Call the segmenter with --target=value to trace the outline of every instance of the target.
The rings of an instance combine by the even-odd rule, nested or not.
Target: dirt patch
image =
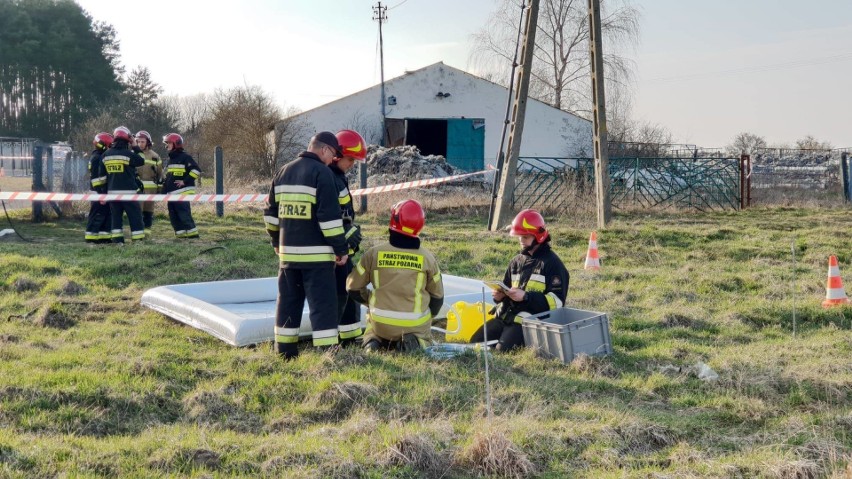
[[[14,281],[13,286],[14,292],[21,293],[33,291],[38,291],[42,288],[38,283],[28,278],[19,278]]]
[[[247,411],[236,404],[225,394],[221,392],[215,392],[204,391],[184,399],[184,407],[187,412],[187,416],[198,424],[215,428],[228,429],[240,432],[258,432],[262,426],[261,418],[257,415]]]
[[[605,358],[589,356],[585,354],[580,354],[572,360],[569,366],[573,371],[581,374],[611,378],[615,378],[619,376],[619,372],[613,367],[611,361]]]
[[[362,403],[369,397],[378,393],[378,388],[369,384],[354,382],[345,382],[343,383],[336,383],[316,396],[313,401],[315,414],[311,414],[315,420],[339,420],[348,416]]]
[[[219,469],[221,465],[220,455],[216,452],[205,449],[180,450],[168,458],[158,458],[152,459],[149,463],[149,467],[161,471],[180,471],[186,473],[202,468],[213,470]]]
[[[667,328],[680,327],[692,329],[703,329],[705,325],[703,321],[690,317],[690,316],[677,313],[666,313],[661,321],[661,325]]]
[[[40,309],[33,320],[33,323],[38,326],[59,329],[67,329],[76,325],[76,320],[65,313],[57,304]]]
[[[501,432],[497,431],[477,434],[470,445],[463,450],[456,456],[455,465],[468,471],[478,476],[494,476],[510,478],[525,478],[534,475],[537,469],[525,453]]]
[[[21,339],[19,337],[11,334],[0,334],[0,344],[18,343]]]
[[[654,424],[645,424],[633,423],[615,428],[615,432],[622,438],[623,443],[622,452],[625,454],[645,454],[657,451],[675,444],[677,439],[675,434],[667,428]]]
[[[66,281],[60,289],[60,294],[67,296],[78,296],[84,293],[86,290],[83,286],[71,280]]]
[[[815,479],[824,476],[823,472],[819,465],[811,461],[803,460],[799,460],[773,465],[767,468],[766,473],[767,477],[782,479]]]
[[[422,472],[428,477],[443,477],[446,473],[450,466],[449,458],[438,451],[433,441],[424,435],[409,434],[401,438],[384,451],[381,462],[386,465],[404,467],[408,466]]]

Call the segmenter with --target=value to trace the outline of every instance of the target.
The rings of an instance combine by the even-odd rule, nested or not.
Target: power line
[[[409,0],[402,0],[401,2],[391,7],[387,7],[387,10],[391,10],[396,8],[407,2]]]
[[[667,83],[723,76],[753,73],[759,73],[805,67],[845,61],[852,59],[852,51],[840,54],[826,57],[772,64],[747,67],[711,72],[704,72],[686,75],[653,78],[646,80],[650,82],[663,83]]]

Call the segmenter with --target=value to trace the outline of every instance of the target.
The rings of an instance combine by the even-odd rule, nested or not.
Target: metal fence
[[[741,184],[742,171],[740,158],[710,157],[667,158],[609,158],[610,192],[612,208],[685,208],[703,211],[741,208],[742,195]],[[578,199],[594,194],[594,160],[589,158],[534,158],[524,157],[519,160],[514,199],[514,205],[549,210],[571,208],[575,206]]]

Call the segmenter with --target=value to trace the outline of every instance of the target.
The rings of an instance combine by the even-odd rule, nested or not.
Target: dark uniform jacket
[[[101,177],[101,167],[104,151],[98,149],[94,149],[91,154],[88,167],[90,176],[90,182],[91,190],[97,193],[103,194],[107,192],[106,181],[107,183],[107,178],[105,174]]]
[[[176,194],[195,194],[196,181],[200,176],[201,171],[198,165],[194,159],[182,149],[173,149],[168,154],[169,158],[167,166],[165,167],[166,173],[163,188],[163,193]],[[174,181],[183,181],[183,187],[178,187]]]
[[[144,165],[144,157],[136,151],[129,148],[129,142],[119,139],[114,141],[112,146],[104,153],[98,176],[105,176],[108,194],[135,194],[139,191],[139,186],[136,175],[136,167]]]
[[[515,287],[525,290],[527,294],[525,301],[515,302],[507,297],[497,307],[496,316],[507,322],[520,322],[519,313],[537,314],[563,306],[567,295],[569,284],[569,275],[564,265],[558,256],[552,250],[548,242],[540,245],[531,256],[526,250],[518,254],[511,261],[504,276],[503,283]]]
[[[353,199],[350,192],[346,173],[339,169],[335,163],[329,166],[334,175],[335,185],[337,190],[344,230],[348,234],[355,223],[355,212]],[[359,250],[360,238],[360,233],[356,241],[351,237],[347,237],[347,242],[349,249],[347,254],[352,255]]]
[[[335,262],[335,256],[348,255],[337,192],[333,172],[315,153],[303,152],[295,160],[283,166],[274,177],[264,212],[266,228],[272,239],[272,245],[279,247],[280,268],[312,268]]]

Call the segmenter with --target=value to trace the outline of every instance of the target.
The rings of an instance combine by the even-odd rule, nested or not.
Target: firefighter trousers
[[[351,257],[346,264],[335,268],[335,274],[337,297],[337,312],[340,340],[351,340],[362,336],[363,332],[360,323],[360,305],[350,298],[346,289],[346,278],[353,268]]]
[[[126,212],[131,231],[131,240],[138,240],[144,239],[144,229],[139,202],[133,201],[111,201],[109,205],[111,216],[111,224],[112,226],[111,235],[113,243],[124,243],[125,240],[123,232],[123,217]]]
[[[110,207],[108,204],[101,204],[98,200],[90,203],[90,209],[87,222],[85,234],[85,240],[88,242],[108,242],[112,239],[111,228],[112,222],[111,218]]]
[[[175,232],[175,236],[179,238],[190,238],[199,236],[198,230],[192,217],[190,203],[186,202],[172,202],[170,201],[167,208],[171,224]]]
[[[484,328],[487,328],[487,337],[488,341],[499,340],[495,348],[499,351],[509,351],[517,347],[521,347],[525,345],[523,333],[522,324],[514,322],[510,323],[504,321],[496,318],[486,322],[486,326],[479,328],[472,336],[470,342],[475,343],[484,341],[485,333]]]
[[[328,346],[338,344],[338,330],[337,299],[335,290],[328,286],[334,282],[334,263],[318,267],[301,269],[297,268],[280,268],[278,279],[278,298],[276,308],[276,318],[275,339],[281,353],[283,346],[290,350],[290,356],[298,340],[304,305],[307,299],[314,346]]]

